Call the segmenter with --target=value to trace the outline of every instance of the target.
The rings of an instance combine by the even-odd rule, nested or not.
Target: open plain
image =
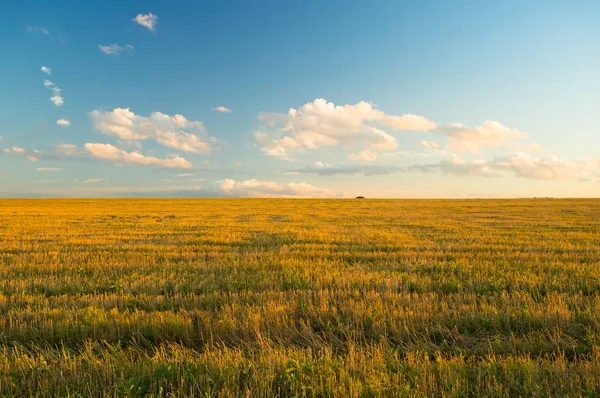
[[[279,396],[283,397],[434,396],[599,396],[600,386],[600,201],[571,199],[461,200],[133,199],[0,200],[0,396]]]

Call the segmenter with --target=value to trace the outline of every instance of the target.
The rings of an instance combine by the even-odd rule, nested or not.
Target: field
[[[276,199],[116,200],[0,200],[0,396],[278,396],[282,397],[437,396],[600,396],[600,201],[543,199],[511,200],[299,200]]]

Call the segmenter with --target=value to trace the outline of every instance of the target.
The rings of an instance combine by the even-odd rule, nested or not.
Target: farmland
[[[0,395],[5,396],[408,396],[598,396],[600,388],[600,200],[527,199],[519,200],[452,200],[136,199],[72,200],[0,200]]]

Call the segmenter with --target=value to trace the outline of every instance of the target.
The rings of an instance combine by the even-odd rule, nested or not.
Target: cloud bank
[[[373,161],[377,156],[377,152],[395,150],[397,146],[396,138],[377,126],[383,126],[398,130],[409,130],[428,131],[436,128],[436,124],[421,116],[406,114],[401,116],[389,115],[375,108],[369,103],[362,101],[354,105],[337,106],[333,103],[320,98],[297,109],[292,108],[285,114],[263,113],[259,115],[259,120],[262,124],[261,129],[255,132],[255,140],[262,146],[262,150],[265,154],[286,159],[290,159],[293,153],[319,149],[323,147],[342,145],[349,147],[361,147],[369,152],[361,152],[352,156],[353,160],[366,161]]]
[[[111,162],[118,165],[125,165],[129,164],[151,166],[158,166],[168,168],[190,168],[193,166],[187,160],[177,155],[172,155],[171,157],[162,159],[150,156],[146,156],[137,151],[129,152],[122,150],[110,144],[96,143],[86,143],[84,146],[85,150],[93,157],[99,159]]]
[[[137,140],[141,141],[151,139],[166,147],[177,149],[186,152],[201,154],[210,154],[217,139],[207,135],[202,122],[188,120],[182,115],[176,114],[172,116],[159,112],[154,112],[148,117],[137,115],[128,108],[116,108],[112,111],[93,110],[90,114],[94,127],[102,133],[124,140]]]
[[[310,184],[304,183],[280,183],[269,181],[263,181],[254,179],[238,181],[231,179],[225,179],[203,185],[202,192],[210,192],[218,196],[231,197],[271,197],[288,198],[297,197],[316,198],[343,197],[342,193],[335,193],[327,189],[318,188]]]

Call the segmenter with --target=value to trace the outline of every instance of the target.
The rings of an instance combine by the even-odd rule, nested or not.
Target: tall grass
[[[0,200],[0,396],[404,396],[600,396],[600,201],[596,200],[203,200]]]

